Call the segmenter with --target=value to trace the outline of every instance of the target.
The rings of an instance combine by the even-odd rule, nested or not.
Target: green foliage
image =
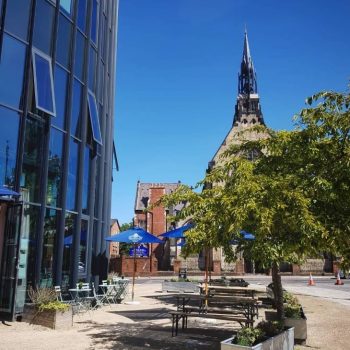
[[[284,327],[283,322],[275,321],[262,321],[255,327],[260,330],[261,330],[262,334],[267,337],[272,337],[277,335],[281,333],[284,329]]]
[[[284,292],[283,295],[284,303],[286,304],[284,308],[285,313],[285,317],[289,318],[300,319],[301,317],[301,305],[297,297],[292,294],[288,292]]]
[[[237,344],[243,346],[251,346],[260,339],[263,335],[262,331],[261,330],[257,328],[244,327],[238,331],[235,339],[236,343]]]
[[[119,254],[122,255],[129,255],[129,251],[132,247],[133,246],[132,244],[124,243],[119,243]],[[121,225],[120,229],[120,233],[121,232],[125,231],[133,227],[133,222],[128,222],[130,223],[125,223]]]
[[[38,307],[39,311],[42,312],[46,310],[53,310],[63,312],[67,311],[69,309],[69,305],[59,301],[55,300],[46,304],[39,304]]]

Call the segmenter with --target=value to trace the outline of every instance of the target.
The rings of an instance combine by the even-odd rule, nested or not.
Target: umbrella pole
[[[205,294],[207,297],[208,293],[208,249],[209,248],[205,247]],[[208,305],[208,301],[207,298],[205,302],[206,306]]]
[[[135,282],[136,266],[136,243],[134,243],[134,264],[133,273],[132,290],[132,301],[134,301],[134,288]]]

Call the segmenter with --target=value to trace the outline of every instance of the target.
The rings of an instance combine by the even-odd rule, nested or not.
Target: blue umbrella
[[[255,240],[255,235],[251,233],[247,232],[243,230],[240,230],[240,233],[242,237],[242,239],[247,241],[251,240]],[[232,244],[237,244],[239,240],[235,239],[230,242]]]
[[[74,236],[70,235],[64,238],[64,245],[72,245],[73,241],[73,237]],[[87,234],[86,230],[85,230],[81,232],[80,238],[82,241],[86,241],[87,236],[86,232]]]
[[[141,243],[163,243],[163,241],[139,227],[134,227],[136,228],[129,229],[118,234],[105,238],[106,241],[115,242],[132,243],[136,244]]]
[[[190,229],[195,226],[192,224],[188,224],[170,231],[168,231],[160,235],[161,237],[170,238],[184,238],[184,232]]]
[[[0,196],[20,196],[20,194],[19,193],[2,186],[0,188]]]
[[[105,238],[105,240],[111,242],[115,242],[132,243],[134,246],[134,266],[133,273],[132,294],[132,303],[137,303],[134,300],[134,287],[135,283],[136,263],[136,245],[142,243],[164,243],[163,241],[139,227],[135,227],[127,230],[115,235]]]

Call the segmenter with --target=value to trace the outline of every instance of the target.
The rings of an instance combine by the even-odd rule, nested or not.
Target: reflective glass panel
[[[91,32],[91,39],[96,45],[97,43],[98,35],[98,9],[99,9],[98,5],[97,0],[93,0],[92,3],[93,5],[92,9],[92,13]]]
[[[28,116],[26,123],[24,151],[22,173],[21,179],[22,195],[24,201],[33,202],[40,202],[40,180],[42,169],[44,143],[45,137],[44,130],[44,126],[42,122]]]
[[[34,46],[47,54],[50,54],[51,48],[52,37],[54,14],[54,7],[44,0],[37,0],[36,2],[35,17],[33,39],[33,44]]]
[[[21,228],[21,232],[18,267],[18,279],[16,293],[16,312],[22,312],[25,301],[26,291],[29,286],[34,286],[35,282],[35,273],[37,245],[37,241],[36,236],[39,223],[40,206],[25,205],[23,209],[23,214]]]
[[[78,165],[78,161],[79,143],[75,139],[71,138],[70,143],[69,157],[68,174],[67,193],[66,202],[66,206],[67,210],[71,210],[74,211],[76,206],[76,191],[77,187]]]
[[[71,42],[72,28],[72,26],[69,20],[62,15],[59,16],[58,32],[57,41],[56,60],[65,67],[69,69],[69,62]]]
[[[64,245],[63,257],[62,272],[62,286],[65,286],[69,284],[70,273],[71,269],[70,267],[71,263],[71,253],[73,241],[74,231],[75,233],[76,221],[76,214],[70,213],[66,213],[65,222]]]
[[[96,102],[96,100],[94,96],[90,91],[88,94],[88,103],[90,120],[93,134],[93,137],[96,142],[102,145],[102,141],[100,127]]]
[[[49,147],[48,170],[47,191],[46,193],[47,197],[46,201],[48,206],[59,207],[61,206],[59,202],[60,195],[61,191],[61,185],[63,165],[63,138],[64,136],[62,132],[54,128],[51,128],[50,142]]]
[[[65,70],[56,65],[55,70],[55,90],[56,118],[52,118],[52,124],[62,129],[65,129],[65,112],[66,108],[67,88],[68,75]]]
[[[85,39],[83,35],[78,31],[77,32],[76,42],[75,53],[74,72],[75,76],[79,78],[82,82],[83,81],[83,77],[84,59],[84,53]]]
[[[94,92],[95,90],[95,84],[96,70],[96,66],[97,54],[95,50],[90,46],[89,55],[89,66],[88,77],[89,89]]]
[[[86,273],[87,250],[88,230],[88,221],[82,219],[81,222],[80,242],[79,249],[79,254],[78,273],[82,274]]]
[[[15,39],[5,34],[4,33],[2,48],[0,66],[0,75],[1,79],[0,90],[0,102],[10,105],[16,108],[21,108],[21,102],[25,56],[26,46]]]
[[[34,77],[35,91],[36,107],[39,109],[52,115],[55,115],[55,103],[54,99],[52,71],[51,66],[51,61],[49,58],[45,57],[38,52],[33,50],[33,69]]]
[[[79,138],[80,138],[80,131],[81,109],[82,87],[81,83],[75,79],[74,78],[73,87],[73,99],[72,103],[71,124],[71,135],[73,135]]]
[[[90,171],[90,148],[86,146],[85,148],[84,155],[84,173],[83,178],[82,199],[82,210],[84,214],[88,214],[88,209],[89,191]]]
[[[29,17],[30,1],[26,0],[11,0],[7,2],[6,9],[5,28],[7,31],[17,36],[26,41],[27,40],[28,26]]]
[[[10,187],[14,186],[15,178],[16,161],[17,149],[19,126],[19,117],[18,113],[3,107],[0,107],[0,126],[1,124],[0,133],[0,186],[6,185]]]
[[[78,9],[77,20],[77,24],[78,28],[85,32],[86,20],[86,0],[78,0]]]
[[[60,0],[60,6],[65,12],[66,13],[70,15],[71,13],[72,4],[72,0]]]
[[[57,227],[59,211],[52,209],[46,209],[46,213],[44,221],[44,230],[43,251],[40,280],[40,287],[51,287],[53,284],[53,266],[55,250],[55,244],[57,232]]]

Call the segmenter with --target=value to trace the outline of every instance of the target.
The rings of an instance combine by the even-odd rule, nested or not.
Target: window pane
[[[88,210],[89,192],[90,171],[90,148],[86,146],[85,148],[84,155],[84,173],[83,178],[82,199],[82,211],[84,214],[88,214]]]
[[[76,206],[76,190],[77,186],[78,166],[78,159],[79,143],[75,139],[71,138],[70,143],[69,157],[68,174],[68,178],[66,204],[67,210],[71,210],[74,211]]]
[[[66,13],[70,15],[71,13],[71,9],[72,1],[70,0],[61,0],[60,2],[60,6]]]
[[[55,70],[55,92],[56,118],[52,118],[52,124],[62,129],[66,128],[65,127],[65,113],[66,109],[67,87],[68,75],[65,70],[56,65]]]
[[[83,77],[84,59],[84,53],[85,39],[83,35],[78,31],[77,32],[76,42],[75,53],[74,72],[75,76],[79,78],[82,82],[83,81]]]
[[[10,187],[14,185],[15,172],[16,164],[16,159],[18,138],[19,122],[19,117],[17,113],[4,107],[0,107],[0,126],[1,124],[0,133],[0,186],[5,185]]]
[[[63,133],[54,128],[51,128],[50,143],[49,147],[48,170],[47,195],[47,205],[55,207],[60,207],[59,199],[61,192],[61,185],[63,165],[63,161],[62,157],[63,153]]]
[[[0,102],[10,105],[17,108],[20,108],[21,102],[25,56],[26,46],[16,40],[5,34],[4,34],[0,65],[0,75],[1,79],[0,90]],[[6,81],[6,84],[2,83]]]
[[[88,95],[88,99],[89,113],[91,125],[93,133],[93,137],[96,142],[102,145],[102,141],[99,121],[98,114],[95,97],[89,91]]]
[[[87,248],[88,228],[88,221],[82,219],[81,222],[80,242],[79,251],[79,257],[78,274],[82,274],[86,273],[86,262]]]
[[[63,287],[69,284],[70,273],[71,269],[70,270],[71,258],[71,251],[76,224],[76,214],[71,213],[67,213],[65,219],[65,223],[64,246],[63,258],[62,271],[62,285]]]
[[[21,182],[23,201],[40,202],[40,177],[42,168],[44,141],[44,128],[43,123],[34,118],[28,117],[26,122],[25,139],[22,174]]]
[[[98,5],[97,0],[93,0],[92,14],[91,31],[91,39],[96,45],[97,43],[98,35],[97,37],[98,29]]]
[[[47,54],[50,54],[51,43],[52,39],[52,34],[54,14],[54,7],[44,0],[37,0],[36,4],[35,15],[33,42],[34,46]]]
[[[18,279],[16,293],[16,312],[21,312],[25,303],[26,291],[30,285],[34,286],[35,282],[36,251],[37,253],[36,244],[37,241],[36,234],[39,223],[40,206],[24,205],[23,216],[21,228],[21,233],[19,257],[18,272]]]
[[[72,28],[72,26],[70,22],[62,15],[59,16],[58,34],[57,41],[56,60],[61,64],[68,69],[69,69],[69,62],[71,42]]]
[[[6,30],[22,39],[27,40],[28,27],[29,13],[30,5],[30,1],[26,0],[11,0],[7,2],[6,9],[5,28]]]
[[[40,55],[37,51],[33,51],[33,63],[34,79],[35,87],[36,107],[39,109],[52,115],[55,115],[55,105],[53,97],[54,96],[53,89],[52,76],[51,63],[50,59]]]
[[[95,84],[96,70],[96,66],[97,54],[95,50],[90,46],[89,55],[89,73],[88,77],[89,89],[94,92],[95,92]]]
[[[78,0],[78,9],[77,20],[77,24],[78,28],[85,32],[86,18],[86,0]]]
[[[80,131],[81,109],[82,88],[82,84],[80,82],[75,79],[74,78],[73,87],[73,96],[72,107],[71,128],[71,135],[75,136],[79,138],[80,138]]]
[[[51,287],[53,284],[52,276],[53,270],[53,265],[55,249],[55,244],[57,232],[57,228],[58,218],[59,212],[53,209],[47,209],[46,212],[44,224],[44,231],[43,252],[41,268],[40,285],[42,287]]]

